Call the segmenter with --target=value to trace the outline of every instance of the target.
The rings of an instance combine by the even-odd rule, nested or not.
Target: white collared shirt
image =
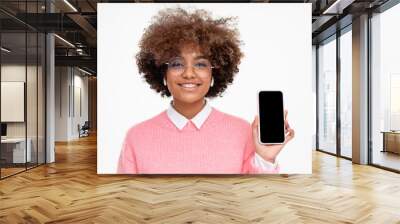
[[[210,114],[212,110],[212,108],[208,102],[207,99],[205,103],[205,104],[201,111],[195,115],[192,119],[188,119],[177,111],[175,109],[172,105],[172,100],[169,107],[167,110],[167,115],[168,117],[175,126],[180,130],[182,130],[189,121],[190,121],[194,124],[197,129],[200,129],[203,124],[206,120]],[[275,169],[277,166],[277,162],[273,163],[270,162],[265,160],[257,153],[255,153],[254,160],[254,164],[258,167],[267,170]]]
[[[188,119],[177,111],[175,109],[172,105],[172,101],[167,111],[167,114],[169,118],[176,127],[180,130],[182,130],[189,120]],[[211,106],[209,104],[207,100],[204,106],[200,112],[195,115],[190,121],[195,125],[197,129],[200,129],[203,124],[210,114],[212,110]]]

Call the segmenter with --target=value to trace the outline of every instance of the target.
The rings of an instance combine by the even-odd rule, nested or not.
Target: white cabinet
[[[27,139],[27,143],[26,152],[25,149],[25,138],[7,138],[9,139],[5,139],[1,140],[1,142],[2,146],[11,147],[12,149],[12,162],[15,163],[20,163],[31,162],[32,160],[32,155],[31,150],[32,146],[32,142],[30,138]]]

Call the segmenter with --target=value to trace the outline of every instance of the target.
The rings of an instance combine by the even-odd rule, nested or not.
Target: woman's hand
[[[259,118],[260,117],[256,116],[252,124],[253,140],[254,143],[256,148],[256,151],[263,159],[272,163],[274,163],[277,156],[287,143],[294,138],[295,133],[293,129],[291,129],[287,119],[287,115],[288,113],[286,109],[285,112],[285,118],[284,122],[285,130],[285,140],[283,144],[272,144],[264,145],[259,143],[259,133],[258,128],[259,122]]]

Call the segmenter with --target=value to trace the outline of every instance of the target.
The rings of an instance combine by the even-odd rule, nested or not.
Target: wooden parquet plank
[[[0,223],[159,223],[369,223],[400,223],[400,175],[368,166],[355,165],[348,161],[317,152],[313,152],[313,175],[225,175],[210,176],[206,175],[159,175],[155,176],[143,175],[138,176],[120,175],[96,175],[96,138],[93,136],[72,142],[57,144],[56,151],[56,163],[39,167],[1,181],[0,182]]]

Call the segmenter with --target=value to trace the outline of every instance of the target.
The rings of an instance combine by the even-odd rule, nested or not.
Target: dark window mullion
[[[368,138],[367,136],[368,144],[367,146],[368,150],[368,154],[367,156],[368,164],[373,164],[373,153],[372,136],[372,84],[372,72],[371,74],[372,68],[371,60],[372,54],[372,32],[371,27],[372,13],[370,10],[368,13],[367,28],[368,26],[367,35],[367,44],[368,48],[367,59],[367,64],[368,68],[367,73],[367,98],[368,106],[367,116],[368,122],[367,126]]]
[[[27,91],[28,87],[27,83],[28,79],[27,80],[28,66],[28,27],[26,23],[25,24],[25,85],[24,92],[25,90],[24,96],[25,100],[24,101],[24,113],[25,133],[25,170],[27,170],[27,150],[28,146],[27,137],[27,123],[28,125],[27,118]],[[27,21],[27,0],[25,2],[25,21]]]
[[[39,120],[39,78],[38,80],[39,74],[39,69],[38,71],[39,63],[39,34],[40,33],[36,32],[36,76],[36,166],[40,165],[39,164]],[[36,11],[37,15],[39,13],[39,9],[38,4],[39,6],[39,1],[37,0],[36,3]]]
[[[317,44],[316,47],[316,82],[315,80],[316,86],[316,149],[319,149],[319,44]]]
[[[341,72],[340,45],[340,39],[341,33],[339,29],[336,33],[336,152],[337,156],[341,157],[341,109],[340,105],[341,101],[341,90],[340,86],[341,82]]]

